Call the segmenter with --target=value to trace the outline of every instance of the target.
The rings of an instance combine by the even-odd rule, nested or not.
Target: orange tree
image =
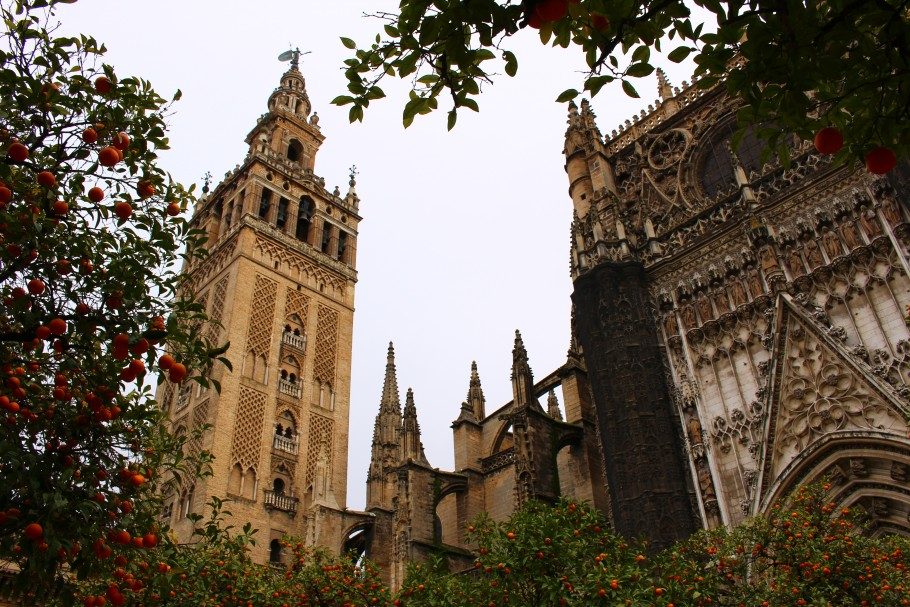
[[[131,605],[181,607],[342,607],[390,606],[391,602],[388,588],[382,584],[374,567],[368,563],[358,564],[346,557],[331,556],[323,550],[306,548],[298,540],[285,540],[282,562],[266,566],[253,564],[248,554],[256,532],[247,524],[241,531],[224,526],[222,502],[214,500],[211,505],[211,517],[198,527],[190,545],[175,545],[166,537],[163,543],[152,549],[121,545],[116,548],[116,555],[105,574],[80,584],[76,592],[77,603],[87,607]],[[200,517],[196,514],[194,522],[199,523]]]
[[[470,540],[477,543],[474,571],[450,577],[439,560],[411,566],[399,599],[403,605],[416,607],[450,605],[464,606],[513,605],[543,606],[590,605],[608,599],[611,605],[628,601],[640,606],[653,597],[650,560],[644,556],[642,548],[611,533],[602,515],[591,507],[564,500],[554,507],[532,501],[505,521],[495,522],[483,516],[468,528]]]
[[[554,508],[533,502],[502,523],[483,518],[470,530],[477,547],[477,560],[473,571],[450,576],[439,558],[410,568],[398,602],[409,607],[513,605],[526,606],[604,605],[675,606],[743,605],[751,607],[818,605],[910,605],[910,578],[906,558],[910,544],[904,537],[869,537],[860,509],[839,510],[825,498],[830,488],[816,485],[800,489],[788,502],[775,506],[771,515],[751,520],[732,530],[723,529],[699,533],[652,558],[644,556],[640,548],[610,534],[600,514],[586,506],[563,501]]]
[[[811,485],[800,489],[787,501],[774,506],[769,516],[754,519],[729,532],[724,530],[699,534],[663,553],[654,575],[666,589],[666,601],[678,605],[854,605],[910,605],[910,575],[907,558],[910,548],[908,538],[897,536],[870,537],[866,512],[861,508],[838,508],[829,499],[831,485]]]
[[[189,373],[205,384],[202,373],[222,353],[190,332],[203,317],[197,305],[178,297],[180,258],[199,254],[200,240],[180,214],[193,197],[157,166],[157,151],[168,148],[164,120],[168,105],[143,79],[122,77],[100,60],[105,48],[90,37],[59,37],[54,34],[53,2],[42,0],[1,0],[0,11],[5,27],[0,36],[0,300],[0,546],[0,557],[20,569],[28,582],[55,575],[65,562],[68,571],[84,576],[111,556],[114,545],[128,541],[134,546],[157,542],[155,486],[161,473],[184,467],[179,440],[168,436],[145,378],[165,341],[178,362],[170,366],[170,380],[180,381]]]
[[[484,84],[492,83],[501,71],[513,77],[518,69],[513,36],[539,36],[541,43],[577,50],[589,70],[578,88],[593,96],[610,83],[620,83],[626,94],[638,97],[633,81],[652,74],[662,52],[671,63],[693,58],[699,87],[710,88],[724,80],[727,91],[741,102],[740,123],[755,125],[784,151],[782,131],[810,138],[827,126],[819,148],[835,152],[846,142],[841,158],[863,157],[876,173],[891,168],[897,155],[905,158],[910,150],[910,15],[907,0],[748,0],[401,0],[398,11],[373,14],[386,23],[371,45],[358,49],[355,41],[342,37],[342,42],[357,53],[345,62],[349,93],[335,98],[335,104],[350,105],[350,120],[361,120],[369,103],[386,95],[378,83],[387,76],[410,79],[413,88],[402,112],[405,127],[417,116],[437,109],[440,97],[451,103],[448,125],[453,128],[459,108],[478,110],[477,98]],[[558,96],[565,102],[582,93],[571,88]]]

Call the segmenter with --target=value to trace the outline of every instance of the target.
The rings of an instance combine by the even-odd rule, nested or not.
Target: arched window
[[[292,161],[299,161],[302,155],[303,151],[303,147],[301,143],[296,139],[291,139],[287,151],[287,158]]]
[[[737,129],[735,122],[728,122],[725,126],[715,131],[707,148],[702,155],[700,177],[701,186],[705,196],[709,198],[721,191],[726,190],[735,184],[733,161],[730,152],[732,144],[732,138]],[[736,156],[746,175],[759,170],[762,165],[762,156],[767,148],[767,143],[759,137],[753,127],[748,127],[736,148]],[[788,143],[793,138],[787,137]]]
[[[275,478],[273,481],[273,492],[278,495],[283,495],[285,488],[285,482],[280,478]]]
[[[270,563],[281,563],[282,549],[281,543],[278,539],[273,539],[269,545],[269,559]]]

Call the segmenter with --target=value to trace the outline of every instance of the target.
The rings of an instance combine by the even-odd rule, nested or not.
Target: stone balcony
[[[290,381],[283,379],[279,379],[278,382],[279,393],[299,399],[301,395],[301,390],[299,384],[290,382]]]
[[[273,449],[296,455],[298,452],[299,446],[298,437],[296,436],[290,438],[279,435],[275,435],[273,439]]]
[[[264,503],[267,508],[279,510],[293,514],[297,512],[298,498],[289,496],[283,493],[278,493],[274,491],[267,490],[265,493]]]

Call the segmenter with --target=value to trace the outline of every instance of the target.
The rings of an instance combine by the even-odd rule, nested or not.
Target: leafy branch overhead
[[[860,1],[856,0],[750,0],[621,0],[402,0],[398,13],[378,12],[369,16],[384,22],[382,32],[365,48],[346,37],[341,42],[355,54],[345,62],[349,94],[338,96],[333,103],[350,106],[350,121],[362,120],[369,103],[386,96],[379,83],[386,77],[410,79],[411,89],[403,110],[403,124],[409,126],[416,116],[438,109],[441,97],[448,106],[448,128],[454,127],[459,109],[477,110],[481,88],[503,74],[515,76],[519,68],[518,57],[509,49],[513,36],[538,36],[543,44],[575,49],[583,55],[588,69],[578,88],[559,93],[557,101],[564,102],[583,94],[596,95],[607,85],[619,82],[626,95],[639,97],[634,81],[651,75],[660,61],[694,60],[696,86],[709,89],[720,84],[741,103],[740,124],[772,124],[777,132],[790,132],[809,139],[824,127],[836,127],[846,142],[840,157],[865,156],[872,148],[884,147],[904,158],[910,146],[910,18],[907,0]]]

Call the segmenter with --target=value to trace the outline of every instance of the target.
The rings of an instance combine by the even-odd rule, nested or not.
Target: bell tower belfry
[[[182,539],[188,539],[192,526],[186,515],[202,511],[210,495],[230,500],[231,524],[251,523],[259,531],[253,557],[259,562],[283,560],[280,537],[291,534],[340,552],[346,501],[350,380],[359,200],[355,187],[356,170],[352,168],[347,192],[326,190],[325,180],[315,174],[315,156],[324,138],[306,91],[306,82],[299,68],[299,50],[285,54],[292,62],[268,100],[268,108],[245,138],[249,148],[246,158],[196,204],[191,225],[207,233],[208,256],[184,268],[189,287],[212,320],[201,328],[213,341],[231,343],[226,355],[234,370],[217,369],[213,379],[221,383],[221,393],[188,384],[163,384],[158,394],[173,432],[192,432],[209,424],[202,436],[190,441],[190,450],[208,449],[214,457],[210,478],[184,478],[167,498],[164,515]]]

